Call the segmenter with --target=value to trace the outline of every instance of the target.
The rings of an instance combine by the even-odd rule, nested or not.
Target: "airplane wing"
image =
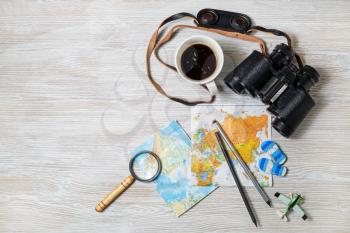
[[[278,200],[279,200],[286,205],[288,205],[291,200],[290,198],[278,192],[276,192],[275,195],[276,198],[277,196]]]
[[[293,208],[293,211],[300,217],[304,220],[308,219],[307,218],[307,217],[304,212],[299,205],[295,205]]]

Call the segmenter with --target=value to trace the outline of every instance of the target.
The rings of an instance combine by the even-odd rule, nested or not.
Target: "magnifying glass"
[[[142,182],[151,182],[157,179],[161,172],[162,168],[161,160],[158,155],[151,151],[144,150],[139,152],[132,157],[130,161],[129,166],[130,175],[123,180],[120,185],[119,185],[98,204],[95,209],[98,212],[102,212],[127,189],[133,184],[135,180]]]

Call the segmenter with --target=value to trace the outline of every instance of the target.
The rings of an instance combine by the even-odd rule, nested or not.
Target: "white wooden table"
[[[0,1],[0,232],[236,232],[332,232],[343,233],[350,232],[350,156],[350,81],[350,1],[169,1],[14,1]],[[311,219],[305,222],[292,215],[290,223],[284,223],[278,219],[274,210],[267,208],[253,188],[247,189],[261,225],[257,230],[252,224],[236,188],[220,188],[182,217],[177,218],[156,193],[154,186],[137,183],[124,195],[103,213],[96,213],[94,209],[97,202],[128,174],[126,152],[171,120],[178,119],[189,131],[190,123],[190,108],[169,101],[155,92],[145,77],[145,50],[149,37],[160,21],[171,14],[184,11],[195,14],[201,9],[208,7],[241,12],[251,16],[257,24],[286,31],[292,35],[297,49],[309,65],[313,66],[321,73],[321,81],[311,92],[318,105],[310,114],[292,139],[284,139],[274,131],[273,138],[280,143],[288,158],[289,175],[285,178],[275,179],[273,188],[267,189],[267,193],[273,198],[273,192],[299,192],[307,198],[303,206]],[[215,36],[225,51],[226,63],[223,76],[250,53],[257,46],[250,43]],[[198,87],[185,84],[179,81],[173,73],[154,63],[155,75],[164,80],[170,93],[191,97],[205,97],[205,93]],[[253,99],[235,95],[219,81],[222,88],[217,103],[250,103]],[[184,30],[162,53],[163,57],[171,61],[177,43],[192,33]],[[258,34],[267,40],[270,48],[283,39]]]

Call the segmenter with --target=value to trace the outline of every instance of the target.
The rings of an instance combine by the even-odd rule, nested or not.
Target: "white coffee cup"
[[[224,62],[224,55],[222,49],[218,43],[218,42],[211,38],[206,36],[199,35],[193,36],[188,38],[181,43],[177,49],[175,55],[175,64],[178,72],[182,78],[188,82],[196,84],[205,85],[208,89],[210,91],[211,95],[215,95],[217,92],[217,87],[214,80],[218,76],[222,69]],[[194,80],[188,77],[183,71],[181,65],[181,58],[185,50],[191,46],[196,44],[201,44],[206,46],[210,48],[214,53],[216,60],[216,67],[213,73],[208,77],[204,79],[200,80]]]

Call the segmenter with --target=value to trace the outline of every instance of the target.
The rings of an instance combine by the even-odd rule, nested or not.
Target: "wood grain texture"
[[[120,233],[143,232],[310,232],[344,233],[350,232],[350,165],[349,160],[350,142],[350,67],[350,1],[345,1],[185,1],[181,0],[173,1],[146,0],[138,1],[63,1],[16,0],[0,1],[0,232],[116,232]],[[249,196],[262,226],[258,230],[253,227],[236,188],[220,188],[182,217],[177,218],[159,197],[152,185],[135,184],[103,213],[95,213],[94,206],[128,174],[126,151],[142,142],[144,138],[164,126],[172,119],[178,119],[186,130],[190,128],[190,108],[167,100],[155,92],[145,77],[145,50],[149,37],[160,21],[171,14],[184,11],[194,13],[206,7],[242,12],[251,16],[257,24],[286,31],[292,35],[296,48],[308,64],[313,66],[321,73],[321,82],[311,91],[317,102],[317,106],[310,114],[292,139],[284,139],[273,131],[273,138],[279,142],[288,156],[289,175],[285,178],[275,179],[273,188],[266,189],[271,198],[276,190],[285,193],[293,191],[302,193],[307,198],[303,206],[310,217],[309,221],[304,222],[292,215],[291,222],[286,224],[278,219],[273,209],[268,209],[254,189],[248,189]],[[255,48],[254,44],[212,35],[224,48],[226,61],[222,77],[228,72]],[[207,94],[198,87],[181,83],[173,73],[154,63],[154,73],[166,86],[170,93],[195,98]],[[219,81],[221,91],[216,103],[250,103],[254,100],[248,97],[236,96]],[[161,52],[162,57],[172,62],[175,47],[179,41],[194,33],[185,30]],[[269,41],[267,45],[270,47],[283,40],[259,34]]]

